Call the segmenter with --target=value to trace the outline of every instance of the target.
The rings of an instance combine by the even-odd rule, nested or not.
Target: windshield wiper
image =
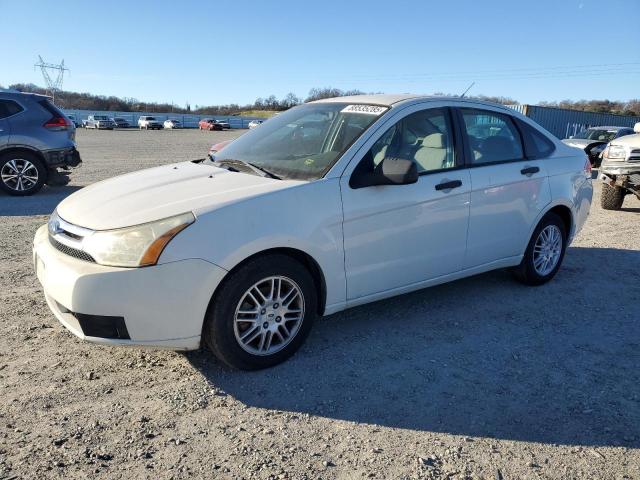
[[[233,165],[233,163],[239,163],[247,166],[259,175],[263,177],[268,177],[279,180],[282,180],[282,178],[274,173],[268,170],[263,167],[247,161],[236,159],[223,159],[221,160],[217,160],[213,163],[229,163]]]

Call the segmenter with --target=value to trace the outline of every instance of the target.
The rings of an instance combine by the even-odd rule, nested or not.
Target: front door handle
[[[452,181],[448,181],[435,185],[435,189],[438,190],[448,190],[462,186],[462,181],[460,180],[454,180]]]
[[[523,175],[531,175],[540,171],[539,167],[535,166],[531,166],[533,167],[527,167],[522,169],[520,172]]]

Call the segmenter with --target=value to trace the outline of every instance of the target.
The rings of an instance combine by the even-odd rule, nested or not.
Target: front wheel
[[[624,201],[625,191],[623,188],[616,186],[611,186],[603,182],[601,193],[601,207],[606,210],[620,210]]]
[[[254,259],[230,274],[215,294],[209,307],[203,330],[204,342],[221,361],[231,367],[246,370],[266,368],[282,362],[295,353],[305,340],[317,315],[317,298],[314,280],[306,268],[299,262],[287,256],[275,254]]]
[[[512,270],[514,275],[517,280],[527,285],[536,286],[544,284],[553,278],[559,269],[565,253],[568,234],[563,221],[558,215],[550,212],[544,216],[535,229],[520,264]]]

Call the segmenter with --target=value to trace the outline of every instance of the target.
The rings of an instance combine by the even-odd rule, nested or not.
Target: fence
[[[256,117],[234,116],[201,115],[189,114],[181,114],[166,112],[162,113],[150,112],[130,112],[108,111],[83,110],[71,109],[63,109],[65,114],[74,116],[76,121],[80,123],[91,115],[104,115],[114,119],[116,117],[125,119],[132,126],[137,127],[139,117],[144,116],[151,116],[162,122],[168,119],[175,119],[180,121],[184,128],[197,128],[200,120],[204,118],[214,118],[217,120],[228,122],[231,128],[248,128],[248,123],[255,119],[265,120],[264,118]]]
[[[539,124],[560,139],[567,138],[580,132],[588,128],[598,126],[611,126],[628,127],[633,128],[635,123],[640,122],[640,117],[636,116],[628,116],[594,112],[590,112],[548,107],[529,105],[509,105],[509,107],[527,116]]]

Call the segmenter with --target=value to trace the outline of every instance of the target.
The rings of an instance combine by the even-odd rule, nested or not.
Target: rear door
[[[463,134],[471,180],[470,209],[468,239],[464,268],[470,268],[521,255],[528,244],[531,227],[547,204],[552,200],[544,161],[526,157],[522,136],[514,118],[505,113],[482,108],[459,108],[456,114]]]

